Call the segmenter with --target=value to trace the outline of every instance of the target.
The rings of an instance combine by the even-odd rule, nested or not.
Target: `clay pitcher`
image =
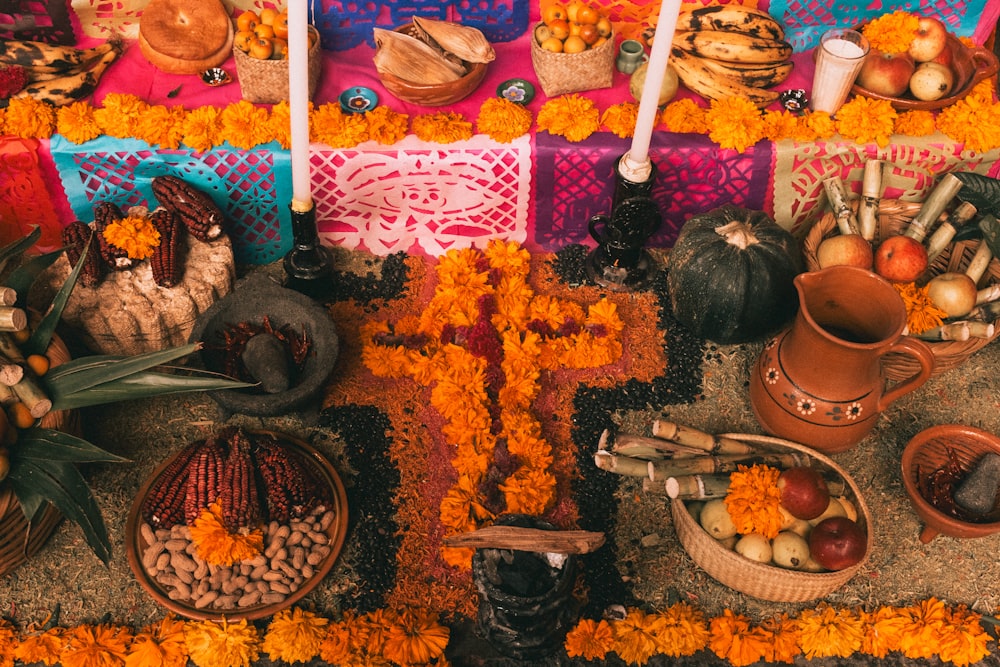
[[[902,335],[906,320],[905,305],[894,287],[876,274],[858,267],[837,266],[798,275],[794,281],[801,305],[792,325],[767,344],[753,369],[750,381],[750,398],[754,414],[766,432],[807,446],[831,454],[852,448],[872,430],[880,413],[893,401],[923,385],[931,375],[934,362],[932,350],[924,341]],[[913,356],[921,369],[911,377],[889,387],[882,374],[880,359],[889,352]]]

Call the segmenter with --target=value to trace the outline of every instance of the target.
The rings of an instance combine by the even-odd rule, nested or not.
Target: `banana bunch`
[[[28,84],[13,97],[29,96],[59,106],[82,100],[93,93],[101,76],[122,52],[121,40],[113,39],[88,49],[81,49],[70,46],[50,44],[36,41],[0,39],[0,66],[20,66],[27,72]]]
[[[786,80],[792,70],[792,47],[784,38],[784,29],[774,18],[764,11],[740,5],[712,5],[681,12],[678,18],[669,61],[686,87],[709,100],[738,96],[746,97],[761,109],[778,100],[779,93],[769,89]]]

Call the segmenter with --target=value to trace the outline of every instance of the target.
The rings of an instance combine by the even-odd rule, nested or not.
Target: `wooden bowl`
[[[1000,437],[974,427],[956,424],[932,426],[917,434],[909,441],[904,449],[901,461],[902,476],[906,492],[918,515],[924,524],[920,537],[921,542],[928,543],[940,534],[958,538],[978,538],[1000,532],[1000,501],[979,521],[962,520],[936,507],[922,493],[923,482],[926,477],[954,461],[963,473],[970,473],[981,457],[988,453],[1000,453]]]
[[[181,452],[176,453],[158,467],[140,489],[128,514],[125,533],[127,558],[133,573],[141,586],[163,607],[183,617],[198,620],[254,620],[268,617],[295,604],[310,592],[326,577],[340,553],[346,536],[348,521],[348,513],[345,487],[335,469],[324,456],[305,442],[286,434],[278,434],[262,431],[249,431],[251,435],[264,433],[277,436],[279,441],[308,462],[328,485],[333,504],[335,516],[326,531],[330,550],[326,557],[315,567],[312,576],[304,581],[301,586],[278,603],[262,604],[236,609],[197,608],[190,600],[173,599],[168,592],[147,570],[142,561],[142,556],[148,545],[142,534],[141,506],[151,487]]]
[[[402,79],[388,73],[378,72],[381,82],[389,92],[400,100],[422,106],[432,107],[443,106],[455,103],[467,97],[477,89],[485,77],[488,67],[488,63],[471,63],[463,61],[468,71],[465,76],[457,80],[441,84],[423,84]],[[399,27],[395,30],[415,37],[415,26],[410,23]]]
[[[858,563],[842,570],[816,573],[787,569],[778,566],[752,561],[727,548],[709,534],[692,516],[681,499],[671,500],[671,511],[678,538],[687,553],[698,566],[719,582],[735,590],[759,599],[780,602],[804,602],[823,597],[849,581],[867,562],[873,547],[872,515],[854,480],[831,459],[805,446],[773,437],[743,434],[725,434],[725,437],[741,440],[764,450],[782,453],[794,452],[807,455],[815,460],[813,465],[825,472],[833,472],[846,483],[845,495],[855,504],[858,514],[857,523],[865,530],[867,537],[865,557]]]
[[[889,101],[895,110],[937,110],[951,105],[965,97],[979,83],[985,79],[996,74],[1000,68],[997,57],[992,51],[982,47],[968,47],[956,37],[949,33],[948,38],[949,44],[954,53],[953,71],[955,75],[955,81],[949,94],[945,97],[930,101],[917,100],[908,93],[902,97],[892,97],[884,96],[866,89],[857,84],[852,87],[853,93],[874,99]]]

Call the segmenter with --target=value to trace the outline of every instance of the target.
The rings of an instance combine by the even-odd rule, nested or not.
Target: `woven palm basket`
[[[531,59],[535,73],[545,95],[549,97],[554,97],[564,94],[612,87],[613,82],[615,51],[615,36],[613,33],[602,45],[577,53],[558,53],[542,49],[535,39],[531,39]]]
[[[50,503],[42,510],[40,518],[33,523],[29,524],[10,485],[0,482],[0,576],[5,576],[24,563],[38,552],[49,538],[62,518],[62,514]],[[40,426],[76,434],[80,431],[78,415],[75,411],[53,411],[41,419]],[[61,339],[54,337],[48,350],[48,355],[53,365],[70,360],[70,353]]]
[[[965,341],[941,341],[929,342],[935,361],[932,376],[958,367],[974,353],[987,345],[1000,334],[998,326],[991,338],[971,338]],[[917,213],[922,205],[918,202],[908,202],[892,199],[881,200],[873,244],[877,244],[881,240],[901,232]],[[937,275],[947,272],[963,272],[979,246],[979,240],[955,241],[932,262],[917,284],[924,284]],[[834,213],[828,212],[812,226],[802,241],[802,249],[806,270],[818,270],[817,249],[822,240],[839,233]],[[913,376],[921,369],[913,357],[892,352],[883,357],[883,371],[890,380],[899,381]],[[982,288],[1000,281],[1000,260],[993,258],[978,285]]]
[[[289,64],[287,59],[259,59],[251,56],[234,46],[233,51],[242,97],[250,102],[264,104],[274,104],[289,99]],[[312,26],[307,27],[314,39],[308,51],[308,91],[310,99],[314,96],[320,77],[322,66],[321,48],[318,31]]]
[[[792,451],[808,455],[813,459],[813,465],[825,474],[833,473],[846,482],[845,496],[852,501],[858,512],[857,522],[867,533],[866,553],[862,561],[844,570],[817,573],[798,571],[752,561],[727,548],[707,532],[692,516],[682,500],[671,500],[671,510],[675,529],[682,546],[695,563],[708,574],[721,583],[744,594],[764,600],[779,602],[803,602],[821,598],[839,588],[852,578],[867,562],[873,547],[872,521],[870,511],[853,479],[831,459],[807,447],[785,440],[764,436],[741,434],[728,434],[724,436],[741,440],[762,449],[781,453]]]

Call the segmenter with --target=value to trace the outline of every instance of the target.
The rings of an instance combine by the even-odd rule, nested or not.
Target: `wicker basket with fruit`
[[[259,13],[252,10],[246,10],[237,17],[235,34],[232,48],[243,98],[255,103],[272,104],[289,98],[288,45],[288,10],[280,12],[266,8]],[[308,87],[310,99],[315,92],[321,75],[322,62],[319,32],[312,26],[308,26],[309,38],[308,65]]]
[[[551,98],[563,94],[610,87],[613,83],[614,63],[614,32],[611,20],[596,7],[576,0],[567,5],[556,2],[544,7],[540,21],[533,29],[531,44],[531,56],[534,69],[544,93]]]

